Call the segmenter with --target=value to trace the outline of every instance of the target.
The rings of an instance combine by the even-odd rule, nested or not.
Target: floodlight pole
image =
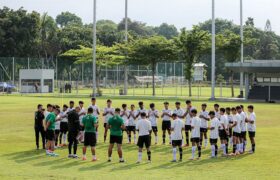
[[[211,100],[214,100],[215,98],[215,0],[212,0],[212,52],[211,67],[212,65],[211,70],[211,82],[212,86],[211,91]]]
[[[243,0],[240,0],[240,30],[241,44],[241,48],[240,52],[242,53],[240,53],[241,63],[245,62],[244,61],[244,47],[243,40],[244,42],[243,29]],[[242,98],[244,97],[243,92],[243,80],[244,82],[243,78],[244,80],[243,75],[244,77],[243,72],[241,72],[240,75],[240,97]]]
[[[96,88],[96,0],[93,0],[93,60],[92,64],[93,63],[92,67],[93,73],[93,91],[92,96],[95,97],[96,97],[96,91],[97,93]]]
[[[128,0],[125,0],[125,43],[129,42],[128,41]],[[128,83],[128,73],[127,64],[124,64],[124,95],[127,95]]]

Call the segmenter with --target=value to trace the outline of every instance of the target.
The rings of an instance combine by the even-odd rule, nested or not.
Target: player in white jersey
[[[203,137],[204,139],[204,146],[206,149],[208,141],[207,136],[208,125],[208,121],[210,120],[208,111],[206,111],[207,105],[207,103],[206,105],[205,103],[201,105],[202,109],[202,110],[199,115],[200,120],[201,119],[200,136],[200,144],[202,147]]]
[[[100,111],[98,106],[96,104],[96,98],[92,97],[91,100],[91,105],[87,108],[90,108],[90,106],[93,110],[93,114],[92,115],[96,118],[97,122],[97,125],[99,123],[98,118],[99,114],[100,116]],[[98,142],[98,125],[96,128],[96,142]]]
[[[161,114],[162,122],[162,128],[163,134],[162,136],[163,140],[163,144],[165,144],[166,135],[166,131],[168,132],[169,136],[169,141],[170,141],[169,143],[171,144],[171,118],[172,112],[169,108],[168,110],[169,103],[168,102],[164,102],[164,109],[162,111],[162,116]]]
[[[231,147],[233,143],[232,140],[232,130],[231,125],[233,124],[231,112],[231,108],[229,107],[227,107],[226,110],[226,115],[228,119],[229,125],[229,132],[228,136],[229,138],[228,142],[230,145]]]
[[[213,158],[217,157],[218,153],[218,148],[217,144],[219,135],[219,127],[220,123],[217,117],[215,117],[215,113],[214,111],[210,111],[209,113],[210,119],[210,127],[207,128],[210,130],[210,141],[212,154],[211,152],[211,158]]]
[[[57,117],[56,119],[59,120],[55,122],[55,148],[59,148],[60,146],[58,143],[60,132],[60,120],[62,119],[60,115],[61,115],[61,112],[60,112]],[[56,105],[55,104],[56,109],[60,111],[60,106]]]
[[[233,124],[229,127],[233,128],[233,153],[230,155],[237,155],[239,154],[240,144],[240,140],[241,128],[240,126],[241,122],[241,118],[239,114],[238,114],[236,109],[234,106],[232,109],[231,107],[233,122]]]
[[[68,112],[69,112],[73,110],[75,110],[74,103],[75,105],[74,101],[71,100],[69,103],[69,105]]]
[[[140,117],[136,125],[136,129],[139,133],[139,136],[137,146],[139,147],[138,152],[138,159],[137,163],[140,163],[142,160],[142,151],[145,144],[146,150],[147,148],[148,162],[151,162],[151,153],[150,149],[151,141],[151,134],[152,128],[151,123],[147,118],[146,119],[147,115],[145,112],[141,112]]]
[[[192,116],[191,125],[192,131],[191,135],[192,134],[191,138],[192,144],[192,158],[191,156],[190,160],[194,160],[194,159],[196,148],[198,148],[198,158],[196,159],[200,159],[201,155],[201,148],[199,140],[200,142],[200,131],[201,121],[199,117],[197,115],[197,110],[195,109],[194,108],[191,112],[191,118]]]
[[[138,111],[135,110],[135,105],[132,104],[130,107],[129,115],[128,118],[128,122],[126,128],[126,129],[128,133],[129,138],[128,139],[130,144],[131,142],[131,132],[133,132],[134,136],[134,142],[136,145],[136,132],[135,125],[136,127],[136,122]]]
[[[241,111],[242,111],[240,115],[241,115],[242,118],[244,116],[245,117],[245,121],[241,124],[241,140],[243,144],[243,152],[245,152],[247,143],[247,138],[246,140],[247,133],[246,135],[247,129],[247,124],[246,120],[247,118],[247,114],[244,110],[244,106],[242,105],[240,105],[241,109]]]
[[[172,116],[173,121],[172,121],[171,125],[171,129],[172,133],[171,136],[172,140],[172,144],[173,160],[170,162],[176,162],[177,160],[176,155],[177,147],[179,148],[180,158],[179,162],[180,161],[182,161],[183,152],[182,145],[183,137],[182,132],[184,129],[184,122],[179,118],[178,117],[176,113],[173,113]]]
[[[139,106],[139,108],[137,112],[138,112],[137,117],[139,119],[141,119],[141,113],[145,113],[147,116],[147,112],[145,108],[144,109],[144,104],[141,100],[138,104]]]
[[[158,138],[157,134],[158,130],[157,125],[157,118],[159,118],[159,114],[158,110],[155,109],[155,105],[156,104],[152,103],[150,105],[150,110],[148,112],[148,116],[150,123],[151,121],[152,130],[155,136],[155,144],[159,143],[158,142]]]
[[[246,118],[246,114],[243,111],[241,107],[242,106],[238,106],[236,107],[238,114],[239,114],[241,118],[241,122],[240,127],[241,128],[240,141],[239,153],[242,153],[240,154],[244,153],[245,147],[243,146],[245,146],[246,130],[246,121],[245,123],[247,116]]]
[[[125,130],[127,134],[127,142],[130,143],[129,137],[129,133],[127,129],[128,125],[129,117],[130,113],[128,109],[127,111],[127,104],[122,104],[122,109],[120,113],[120,115],[122,118],[124,122]]]
[[[192,107],[192,104],[190,100],[186,100],[186,103],[187,107],[185,112],[183,116],[186,118],[185,124],[185,128],[186,144],[183,146],[189,146],[189,132],[193,131],[192,130],[191,125],[191,111],[196,108]]]
[[[107,101],[107,107],[105,107],[102,116],[103,114],[104,120],[104,144],[106,141],[107,134],[108,130],[107,127],[108,121],[110,118],[114,116],[115,109],[112,106],[112,102],[109,98]]]
[[[229,124],[227,116],[225,114],[225,108],[220,108],[220,128],[219,126],[220,133],[221,145],[221,149],[223,150],[223,154],[225,157],[228,153],[228,136],[229,132],[228,130]]]
[[[68,107],[65,103],[63,106],[62,112],[61,110],[60,117],[62,118],[60,124],[60,137],[59,135],[60,146],[67,146],[66,142],[67,140],[68,124],[67,111]]]
[[[249,104],[248,109],[249,114],[246,120],[248,124],[248,130],[249,136],[251,143],[251,151],[250,149],[249,153],[254,153],[255,151],[255,141],[256,125],[256,115],[254,111],[254,106],[250,105]]]
[[[79,133],[77,137],[77,140],[81,143],[85,142],[84,141],[84,126],[82,126],[82,120],[84,116],[85,116],[87,112],[84,108],[84,103],[83,101],[79,101],[79,104],[80,110],[78,114],[79,116],[80,128]]]
[[[220,108],[219,104],[214,104],[214,109],[215,115],[220,121],[220,119],[219,106]]]

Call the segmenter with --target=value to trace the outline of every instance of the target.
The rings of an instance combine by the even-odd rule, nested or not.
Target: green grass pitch
[[[75,160],[67,158],[67,149],[65,148],[56,150],[60,157],[47,157],[44,150],[35,150],[35,141],[33,125],[34,121],[34,112],[38,103],[46,104],[50,103],[62,105],[70,100],[83,100],[87,108],[90,102],[90,98],[71,98],[67,97],[61,98],[42,96],[44,97],[28,96],[0,96],[0,179],[104,179],[208,179],[280,179],[280,154],[279,150],[280,146],[279,104],[274,104],[254,103],[257,117],[256,153],[252,155],[247,154],[236,157],[225,158],[209,159],[210,153],[210,146],[206,149],[202,149],[202,160],[188,161],[188,159],[191,155],[191,148],[184,148],[183,157],[183,162],[177,163],[171,163],[172,157],[172,150],[169,145],[154,145],[151,147],[152,155],[152,164],[145,163],[147,153],[143,153],[143,163],[139,165],[135,164],[137,157],[137,147],[133,144],[130,145],[124,144],[123,148],[124,156],[126,163],[119,165],[116,148],[113,153],[113,162],[107,164],[107,151],[108,143],[104,144],[102,141],[103,137],[103,126],[99,127],[99,142],[97,146],[97,154],[99,161],[95,162],[91,162],[88,148],[88,160],[84,162],[80,159]],[[123,98],[113,98],[113,107],[119,107],[123,103],[131,104],[144,99],[139,97],[131,99]],[[157,110],[162,110],[164,99],[154,99],[145,98],[144,102],[147,108],[149,103],[155,102]],[[105,107],[106,97],[98,98],[97,104],[102,108]],[[232,102],[218,102],[223,106],[234,106],[240,104]],[[199,107],[203,101],[193,101],[194,107]],[[174,109],[174,102],[178,99],[169,99],[172,109]],[[78,146],[78,155],[82,156],[82,145]],[[214,102],[208,102],[208,110],[212,109]],[[161,144],[161,129],[158,136]],[[251,146],[248,140],[247,150]],[[126,142],[126,133],[124,136],[124,142]],[[243,104],[247,106],[248,102]],[[159,120],[159,126],[162,120]]]

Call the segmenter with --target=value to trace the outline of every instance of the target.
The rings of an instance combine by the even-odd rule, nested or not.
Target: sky
[[[179,29],[183,27],[190,28],[197,23],[202,22],[211,18],[211,0],[128,0],[128,15],[131,19],[141,21],[146,23],[149,25],[157,26],[164,22],[175,25]],[[93,16],[93,0],[0,0],[0,7],[6,6],[10,8],[16,9],[23,7],[29,11],[35,10],[41,13],[45,12],[54,17],[64,11],[69,11],[76,14],[81,17],[84,23],[88,23],[92,22]],[[253,17],[255,21],[255,26],[259,28],[264,29],[267,19],[271,20],[272,30],[275,31],[280,36],[280,0],[243,0],[244,12],[244,23],[248,17]],[[97,0],[97,19],[109,19],[118,22],[124,17],[124,4],[125,0]],[[231,20],[236,24],[240,24],[240,19],[239,6],[240,0],[216,0],[216,18],[221,18]]]

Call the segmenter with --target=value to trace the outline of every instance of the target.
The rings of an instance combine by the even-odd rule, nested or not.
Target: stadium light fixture
[[[212,86],[211,91],[211,100],[214,100],[215,98],[215,0],[212,0],[212,50],[211,67],[211,82]]]

